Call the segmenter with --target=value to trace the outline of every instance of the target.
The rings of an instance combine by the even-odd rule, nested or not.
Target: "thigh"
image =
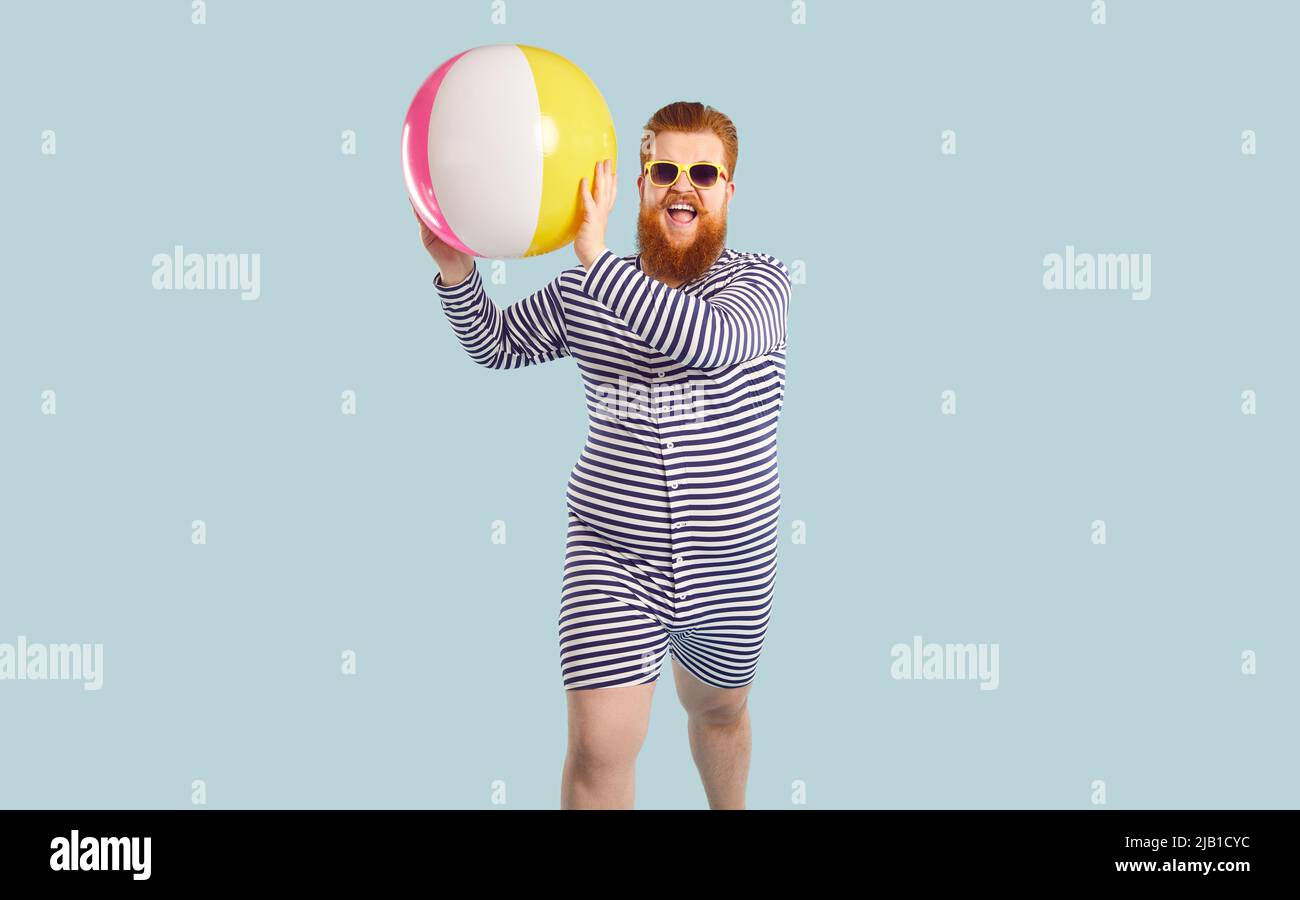
[[[754,679],[770,621],[774,600],[776,551],[773,538],[767,537],[741,552],[693,561],[678,579],[674,620],[670,629],[671,649],[679,695],[688,708],[723,708],[743,706],[744,692]]]
[[[561,672],[566,691],[585,691],[651,683],[657,679],[668,650],[668,634],[665,619],[673,610],[661,580],[631,553],[615,545],[571,515],[558,620]]]
[[[679,619],[669,635],[678,694],[689,713],[700,713],[713,708],[723,712],[741,707],[754,678],[765,641],[772,605],[771,584],[757,588],[757,592],[739,591],[717,596],[693,596],[678,605]]]
[[[713,718],[727,719],[738,713],[745,705],[752,683],[730,688],[708,684],[693,674],[674,657],[673,661],[674,681],[679,700],[689,716],[696,718]]]
[[[568,711],[568,735],[570,750],[591,761],[626,761],[634,758],[641,747],[648,731],[655,682],[642,684],[565,691]]]

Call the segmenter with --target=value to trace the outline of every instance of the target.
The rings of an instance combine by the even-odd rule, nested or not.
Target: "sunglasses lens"
[[[698,187],[710,187],[715,184],[719,176],[719,170],[717,166],[710,164],[700,163],[691,167],[690,172],[690,178]]]
[[[678,174],[678,170],[675,164],[660,162],[650,165],[650,177],[653,184],[661,187],[670,186],[675,183]]]

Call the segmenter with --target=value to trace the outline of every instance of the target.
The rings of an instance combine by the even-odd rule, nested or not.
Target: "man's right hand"
[[[457,285],[466,279],[474,268],[474,257],[452,247],[438,237],[420,218],[412,204],[412,209],[419,224],[423,245],[440,269],[443,284],[449,286]]]

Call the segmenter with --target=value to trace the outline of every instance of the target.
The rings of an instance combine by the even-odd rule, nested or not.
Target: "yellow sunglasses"
[[[718,163],[702,161],[685,166],[671,160],[651,160],[646,163],[644,171],[648,176],[651,184],[657,187],[669,187],[675,184],[683,170],[686,170],[690,183],[697,188],[706,189],[715,185],[720,177],[725,180],[727,176],[725,168]]]

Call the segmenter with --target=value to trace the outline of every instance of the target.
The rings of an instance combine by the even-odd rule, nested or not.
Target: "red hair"
[[[663,132],[692,132],[711,131],[721,140],[723,147],[723,163],[726,169],[728,179],[734,178],[738,147],[738,137],[736,127],[730,118],[719,110],[698,102],[676,101],[661,108],[653,114],[643,129],[640,153],[640,171],[644,172],[645,164],[652,158],[645,139]]]

